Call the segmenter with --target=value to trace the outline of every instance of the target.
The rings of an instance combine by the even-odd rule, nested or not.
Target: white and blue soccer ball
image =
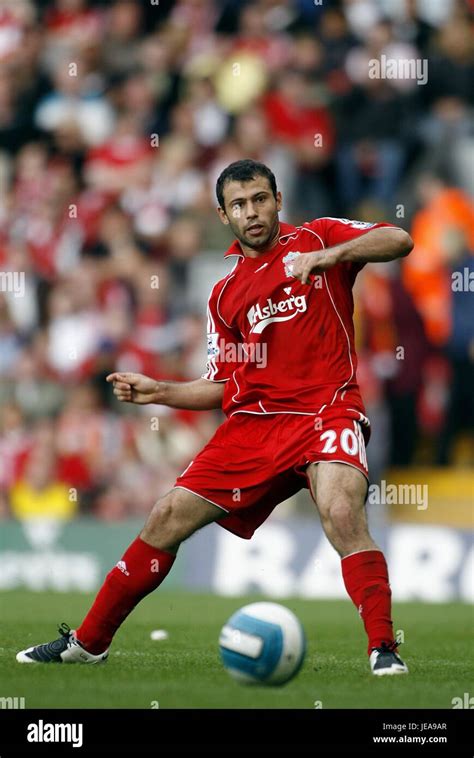
[[[233,614],[222,629],[219,640],[219,646],[224,666],[230,675],[239,682],[248,684],[281,685],[293,678],[301,668],[306,653],[306,641],[303,627],[294,613],[282,605],[271,602],[256,602],[243,607]]]

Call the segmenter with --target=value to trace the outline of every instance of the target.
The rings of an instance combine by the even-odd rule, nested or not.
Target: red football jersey
[[[279,242],[275,247],[255,258],[245,257],[237,240],[231,246],[224,257],[237,256],[237,262],[232,271],[214,286],[208,302],[208,361],[204,379],[226,383],[222,408],[228,416],[241,412],[259,414],[282,413],[319,414],[330,406],[343,405],[366,415],[356,379],[357,360],[354,346],[353,307],[352,289],[357,273],[365,264],[341,263],[325,272],[313,274],[308,285],[304,285],[291,274],[291,262],[300,254],[332,247],[380,227],[393,227],[389,224],[372,224],[344,219],[320,218],[296,227],[281,222]]]

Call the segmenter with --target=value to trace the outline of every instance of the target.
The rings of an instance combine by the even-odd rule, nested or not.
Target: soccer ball
[[[249,684],[281,685],[287,682],[297,674],[302,665],[306,650],[306,642],[303,628],[297,617],[288,609],[280,604],[269,602],[256,602],[243,607],[233,614],[222,629],[219,640],[219,646],[224,666],[232,678],[242,683]]]

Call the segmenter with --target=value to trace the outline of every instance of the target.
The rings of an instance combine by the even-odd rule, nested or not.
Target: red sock
[[[386,561],[382,552],[378,550],[363,550],[345,557],[341,559],[342,572],[346,590],[357,608],[363,621],[368,638],[368,651],[369,655],[373,647],[380,647],[383,641],[390,643],[394,641],[391,614],[391,592]]]
[[[137,537],[114,568],[109,572],[91,608],[81,625],[76,631],[77,637],[87,651],[93,654],[100,654],[108,648],[117,629],[137,604],[147,595],[160,585],[172,567],[175,556],[152,546]]]

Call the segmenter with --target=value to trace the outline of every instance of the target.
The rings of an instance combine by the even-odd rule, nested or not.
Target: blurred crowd
[[[374,430],[369,452],[375,479],[389,465],[472,463],[472,449],[462,446],[474,418],[474,217],[470,197],[474,157],[472,4],[467,0],[183,0],[109,0],[0,0],[0,515],[20,518],[39,513],[67,519],[80,512],[112,520],[146,513],[223,420],[218,412],[195,413],[118,405],[104,377],[113,370],[136,371],[162,378],[185,380],[200,377],[205,364],[205,316],[196,303],[192,274],[204,253],[219,262],[231,241],[216,215],[215,180],[227,163],[247,156],[271,166],[284,197],[283,220],[296,224],[325,215],[394,222],[412,233],[416,249],[401,263],[371,265],[359,275],[356,292],[360,383]],[[427,61],[427,78],[369,76],[371,60]]]

